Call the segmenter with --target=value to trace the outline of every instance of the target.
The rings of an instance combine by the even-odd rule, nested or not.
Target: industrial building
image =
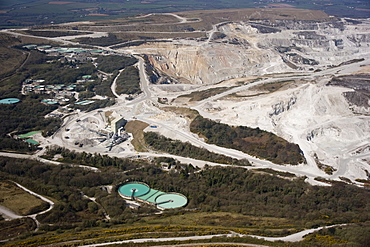
[[[116,118],[111,121],[111,129],[114,134],[121,134],[119,133],[121,128],[123,129],[123,128],[127,122],[124,118],[120,117]]]

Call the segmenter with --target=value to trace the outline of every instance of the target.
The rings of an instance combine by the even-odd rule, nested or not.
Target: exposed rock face
[[[241,77],[249,75],[258,74],[262,71],[265,73],[276,73],[280,71],[289,71],[290,69],[282,60],[282,58],[270,50],[254,49],[245,49],[244,45],[240,45],[217,43],[212,43],[205,46],[200,46],[196,44],[191,46],[187,45],[175,45],[162,49],[160,48],[156,50],[157,54],[149,56],[150,61],[157,69],[173,78],[177,78],[181,82],[186,82],[194,84],[213,84],[226,79]]]
[[[360,91],[355,91],[353,92],[344,92],[343,95],[345,96],[348,101],[350,105],[350,107],[353,111],[354,112],[359,114],[370,115],[370,102],[369,93],[365,93]]]
[[[269,112],[269,117],[272,118],[273,116],[277,116],[282,113],[289,110],[296,102],[297,98],[294,94],[290,99],[286,102],[283,101],[276,104],[272,106],[273,110],[270,114]]]
[[[209,40],[174,40],[173,42],[145,44],[136,48],[135,52],[147,54],[151,64],[157,69],[157,73],[168,75],[171,80],[164,80],[170,83],[178,82],[196,84],[213,84],[227,79],[271,73],[277,73],[290,72],[299,70],[304,71],[322,69],[338,65],[351,59],[363,57],[370,45],[370,26],[366,23],[356,22],[356,25],[346,20],[326,22],[282,20],[271,21],[265,20],[249,22],[227,22],[215,25],[213,31],[209,32]]]
[[[279,33],[269,35],[264,39],[260,41],[259,45],[266,48],[271,47],[275,47],[282,55],[286,60],[296,65],[298,69],[323,69],[327,67],[334,66],[354,58],[360,58],[370,44],[368,40],[370,35],[368,27],[362,23],[357,26],[351,25],[344,21],[323,23],[305,22],[300,22],[284,21],[286,22],[276,24],[284,30]],[[296,30],[302,29],[305,31],[291,31],[291,29]],[[294,51],[294,56],[291,55],[293,49]]]

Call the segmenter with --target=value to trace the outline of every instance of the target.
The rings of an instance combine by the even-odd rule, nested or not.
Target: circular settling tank
[[[170,209],[182,207],[186,205],[188,201],[186,197],[183,195],[176,193],[168,193],[160,195],[155,200],[158,207],[166,209]]]
[[[138,197],[144,195],[149,192],[150,189],[149,186],[143,183],[128,183],[126,184],[121,186],[118,190],[118,192],[122,195],[126,197],[132,197],[130,196]]]
[[[7,99],[2,99],[0,100],[0,104],[14,104],[19,102],[20,100],[16,98],[5,98]]]

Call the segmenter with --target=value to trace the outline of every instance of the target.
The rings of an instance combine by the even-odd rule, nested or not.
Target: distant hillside
[[[17,0],[16,2],[13,0],[2,0],[0,3],[0,8],[7,8],[16,6],[25,4],[38,1],[39,0]]]
[[[5,28],[36,25],[42,25],[68,22],[87,21],[107,20],[148,13],[160,13],[199,10],[226,9],[257,8],[296,8],[305,9],[322,10],[328,14],[339,17],[368,18],[370,15],[370,5],[368,0],[362,0],[354,1],[348,0],[316,1],[294,0],[282,0],[277,3],[269,0],[261,0],[257,2],[253,0],[235,0],[231,1],[225,0],[216,1],[202,0],[188,0],[184,1],[174,0],[170,1],[156,0],[148,1],[134,0],[126,1],[104,0],[97,0],[93,1],[89,0],[60,1],[38,0],[21,0],[17,1],[7,0],[0,2],[0,27]]]

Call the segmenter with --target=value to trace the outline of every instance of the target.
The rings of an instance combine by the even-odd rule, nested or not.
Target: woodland
[[[96,61],[97,64],[98,62],[98,70],[101,70],[107,73],[112,73],[117,70],[130,66],[131,66],[137,62],[137,59],[133,57],[128,57],[116,55],[111,55],[109,56],[99,56]]]
[[[139,78],[139,73],[138,69],[134,66],[127,66],[122,72],[119,77],[118,77],[116,82],[117,84],[116,93],[119,94],[132,94],[132,95],[141,93],[142,92],[140,86],[138,78]]]
[[[198,116],[190,123],[190,130],[195,133],[205,138],[207,143],[215,144],[223,147],[236,149],[242,151],[251,155],[266,159],[278,164],[287,164],[296,165],[305,162],[304,157],[302,152],[297,144],[290,143],[274,134],[257,128],[252,128],[245,126],[241,126],[233,127],[226,124],[216,122],[212,120],[204,118],[202,116]]]

